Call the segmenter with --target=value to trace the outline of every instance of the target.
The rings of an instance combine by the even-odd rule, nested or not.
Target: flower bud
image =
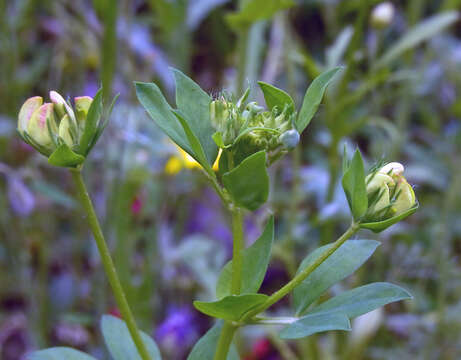
[[[68,146],[72,148],[74,144],[74,142],[70,133],[70,119],[68,114],[66,114],[61,120],[60,124],[59,125],[59,136]]]
[[[50,91],[50,98],[54,106],[55,111],[59,118],[61,118],[67,113],[70,117],[71,119],[75,119],[75,115],[72,109],[60,94],[55,91]]]
[[[45,103],[35,110],[32,115],[29,121],[27,128],[27,132],[30,137],[39,145],[47,148],[51,148],[53,144],[48,127],[48,123],[50,126],[52,131],[56,132],[56,121],[54,116],[53,105],[52,103]]]
[[[394,5],[390,2],[384,2],[379,4],[372,10],[371,17],[371,24],[376,28],[381,29],[387,27],[392,21],[394,16],[395,10]]]
[[[279,140],[283,145],[285,148],[292,149],[296,147],[300,140],[300,134],[295,129],[291,129],[291,130],[286,131],[279,136]]]
[[[22,134],[27,130],[29,122],[34,111],[40,107],[43,103],[43,98],[39,96],[35,96],[30,98],[25,101],[20,110],[18,117],[18,131]]]
[[[93,100],[91,97],[87,96],[81,96],[79,97],[75,97],[74,99],[76,115],[78,123],[81,124],[85,121],[90,107]]]

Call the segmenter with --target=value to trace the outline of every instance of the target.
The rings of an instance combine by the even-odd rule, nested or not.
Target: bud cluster
[[[299,141],[299,134],[293,127],[293,122],[296,115],[287,107],[280,109],[276,106],[269,112],[255,102],[250,102],[244,106],[241,99],[236,104],[223,97],[211,102],[210,107],[210,112],[212,124],[220,135],[222,142],[222,146],[227,147],[235,145],[239,142],[243,143],[252,148],[256,151],[263,150],[270,152],[280,148],[289,149],[294,148]]]
[[[402,164],[395,162],[391,162],[370,174],[365,178],[369,205],[367,216],[375,221],[385,220],[400,215],[413,207],[416,203],[416,198],[412,187],[403,176],[404,168]]]
[[[61,95],[54,91],[50,91],[50,95],[51,103],[43,103],[43,98],[39,96],[32,97],[25,101],[20,110],[18,118],[18,132],[24,140],[43,154],[48,156],[57,149],[60,145],[65,144],[72,150],[78,151],[81,137],[84,131],[87,115],[93,99],[88,96],[75,97],[74,102],[74,109],[65,101]]]

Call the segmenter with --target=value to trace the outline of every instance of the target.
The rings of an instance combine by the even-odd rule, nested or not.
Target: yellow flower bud
[[[74,98],[76,114],[77,120],[79,124],[79,125],[83,124],[86,119],[88,112],[89,109],[93,100],[91,97],[87,96],[79,96],[81,97],[76,97]]]
[[[29,122],[34,111],[40,107],[43,103],[43,98],[39,96],[35,96],[30,98],[25,101],[20,110],[18,117],[18,131],[22,134],[27,130]]]
[[[27,127],[27,131],[30,137],[38,144],[44,147],[50,148],[53,144],[48,128],[48,121],[52,132],[56,132],[56,123],[54,115],[53,104],[51,103],[45,103],[35,110],[32,115],[29,122]]]
[[[393,215],[398,215],[406,211],[415,205],[416,199],[412,186],[408,183],[404,177],[399,177],[398,182],[396,189],[395,188],[396,199],[393,204],[392,209],[395,214]]]

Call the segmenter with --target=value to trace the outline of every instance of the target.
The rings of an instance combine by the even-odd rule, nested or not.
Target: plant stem
[[[243,219],[242,210],[236,207],[231,208],[232,221],[233,241],[232,273],[231,282],[231,294],[240,294],[241,288],[241,279],[243,260],[243,249],[244,245],[243,228]],[[234,335],[238,327],[231,322],[226,321],[223,326],[218,342],[214,360],[225,360],[227,356]]]
[[[111,286],[118,306],[132,338],[140,355],[143,360],[151,360],[146,348],[143,342],[138,329],[124,292],[119,279],[113,262],[96,214],[82,177],[80,169],[72,169],[71,171],[80,199],[82,205],[87,215],[88,221],[98,248],[106,275]]]
[[[247,313],[241,320],[243,322],[246,320],[250,319],[254,316],[265,310],[288,294],[303,281],[318,267],[330,256],[348,239],[354,234],[356,233],[359,228],[357,224],[353,223],[341,237],[339,238],[320,255],[314,262],[299,273],[290,281],[277,291],[270,296],[264,303]]]

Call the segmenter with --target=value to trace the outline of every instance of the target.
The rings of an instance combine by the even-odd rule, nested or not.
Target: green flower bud
[[[68,114],[66,114],[61,120],[60,124],[59,125],[59,137],[71,148],[73,147],[74,143],[74,142],[70,133],[70,119]]]
[[[22,136],[26,130],[27,132],[28,125],[32,115],[35,111],[37,109],[43,104],[43,98],[39,96],[35,96],[30,98],[25,101],[20,110],[18,117],[18,131]]]
[[[39,145],[49,149],[53,149],[53,141],[51,137],[50,132],[48,128],[48,124],[49,124],[51,132],[56,132],[56,122],[52,103],[45,103],[35,110],[32,115],[27,126],[27,132],[30,137]]]
[[[86,119],[88,112],[89,109],[93,100],[91,97],[87,96],[79,96],[81,97],[76,97],[74,98],[75,108],[77,120],[79,124],[83,124]]]
[[[60,94],[55,91],[50,91],[49,95],[51,100],[54,105],[54,107],[55,111],[59,118],[62,118],[66,113],[70,116],[71,120],[76,120],[75,115],[73,110]]]

